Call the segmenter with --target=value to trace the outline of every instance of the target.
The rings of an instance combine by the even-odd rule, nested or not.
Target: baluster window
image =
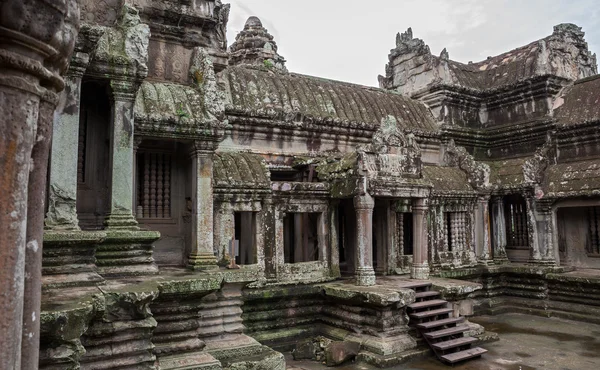
[[[170,153],[145,151],[138,151],[137,179],[137,217],[148,219],[164,219],[171,218],[171,186],[172,158]]]

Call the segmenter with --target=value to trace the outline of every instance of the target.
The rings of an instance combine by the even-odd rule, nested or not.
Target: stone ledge
[[[415,293],[412,289],[400,288],[392,289],[388,286],[377,285],[373,286],[358,286],[346,283],[328,283],[316,285],[323,292],[326,297],[336,298],[345,300],[356,301],[383,307],[398,303],[401,307],[415,302]]]

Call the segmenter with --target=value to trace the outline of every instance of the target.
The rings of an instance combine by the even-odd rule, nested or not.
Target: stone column
[[[138,136],[134,136],[133,147],[133,166],[132,179],[133,189],[132,206],[132,210],[133,214],[137,222],[137,217],[142,217],[142,215],[138,215],[137,208],[137,200],[139,196],[138,192],[137,175],[138,168],[137,165],[137,153],[140,145],[143,140],[144,139]]]
[[[277,266],[278,264],[277,257],[279,253],[277,242],[278,232],[277,228],[281,221],[277,219],[279,215],[273,200],[271,196],[267,196],[263,201],[262,208],[262,223],[258,226],[262,228],[264,242],[263,246],[264,256],[264,269],[265,279],[269,281],[275,281],[277,277]],[[283,255],[283,244],[281,247],[281,252]],[[283,238],[280,238],[281,242],[283,243]]]
[[[139,82],[115,79],[110,81],[113,95],[111,132],[110,139],[110,209],[104,223],[106,227],[106,237],[102,244],[98,246],[95,255],[99,273],[104,277],[151,275],[159,272],[153,258],[153,247],[152,243],[160,237],[160,232],[140,230],[133,213],[134,140],[134,102]]]
[[[374,204],[374,199],[368,193],[364,195],[354,197],[354,206],[356,213],[357,226],[356,231],[356,268],[355,273],[356,285],[365,286],[375,285],[376,281],[373,267],[372,244],[372,224]]]
[[[213,190],[212,186],[213,168],[213,154],[217,143],[209,141],[195,141],[191,152],[192,164],[192,177],[193,201],[192,222],[192,247],[188,259],[188,268],[195,270],[201,270],[217,268],[217,260],[213,250]]]
[[[329,217],[330,253],[329,255],[330,259],[329,264],[332,277],[337,278],[341,276],[340,270],[339,251],[339,214],[338,210],[339,204],[339,200],[335,199],[331,200],[329,210]]]
[[[413,222],[413,263],[411,273],[411,279],[428,279],[430,270],[428,260],[428,229],[426,215],[428,208],[427,199],[423,198],[418,198],[413,200],[412,208]]]
[[[504,263],[509,262],[506,253],[506,229],[504,207],[503,198],[499,196],[492,199],[492,216],[493,238],[493,246],[494,250],[493,257],[495,263]]]
[[[547,265],[555,265],[556,261],[554,241],[554,225],[552,205],[553,205],[554,201],[553,199],[538,199],[536,202],[537,240],[540,251],[541,259],[540,263]]]
[[[111,181],[110,192],[110,206],[109,213],[105,221],[106,229],[126,229],[135,230],[139,229],[132,210],[133,200],[133,170],[134,166],[133,147],[134,125],[134,103],[138,85],[130,81],[112,80],[111,85],[113,95],[112,118],[110,141],[110,177]]]
[[[75,53],[65,80],[66,84],[63,94],[65,102],[64,107],[58,116],[57,121],[52,130],[52,142],[50,159],[49,190],[48,199],[49,203],[45,222],[47,229],[58,230],[79,230],[78,219],[76,207],[77,195],[77,182],[78,154],[81,92],[81,81],[90,57],[84,53]]]
[[[221,202],[215,207],[214,220],[214,247],[220,264],[221,263],[225,263],[225,256],[231,254],[230,247],[230,242],[234,239],[235,231],[234,212],[230,202],[227,200]]]
[[[538,217],[536,210],[536,201],[533,195],[527,194],[525,197],[526,201],[527,223],[527,229],[529,244],[530,255],[529,259],[529,263],[541,263],[542,257],[540,250],[539,238]]]
[[[71,55],[78,30],[79,9],[77,1],[51,3],[32,0],[25,2],[17,0],[0,1],[0,104],[0,288],[0,347],[2,351],[0,358],[0,369],[32,369],[36,367],[35,358],[22,358],[22,335],[40,338],[35,326],[27,327],[28,333],[23,333],[24,277],[27,256],[35,255],[35,260],[31,268],[35,268],[41,260],[41,242],[43,214],[43,203],[28,202],[28,184],[33,183],[42,196],[45,180],[40,175],[46,171],[47,162],[39,160],[47,156],[47,139],[45,145],[38,145],[34,157],[40,162],[32,162],[32,153],[39,120],[48,125],[56,100],[46,88],[58,93],[65,87],[59,75],[63,73]],[[30,290],[36,297],[29,297],[30,312],[40,312],[36,307],[40,293],[33,284]],[[25,356],[31,355],[31,350],[37,348],[37,342],[32,346],[26,346]],[[30,180],[30,168],[34,174]],[[37,279],[37,274],[30,279]]]
[[[477,253],[478,263],[486,265],[492,262],[491,238],[490,235],[491,232],[489,214],[489,196],[483,196],[478,198],[476,221],[476,229]]]
[[[31,157],[33,164],[28,183],[28,216],[24,292],[22,358],[22,369],[29,369],[34,370],[38,368],[39,358],[41,294],[42,288],[42,250],[44,215],[43,211],[35,211],[43,207],[46,195],[47,166],[35,166],[36,163],[48,163],[49,152],[51,140],[53,114],[58,100],[57,94],[48,91],[40,103],[36,138]]]

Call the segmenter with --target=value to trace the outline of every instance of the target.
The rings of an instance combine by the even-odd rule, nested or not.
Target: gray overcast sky
[[[561,23],[574,23],[583,28],[590,50],[600,53],[600,0],[363,0],[222,0],[232,5],[227,38],[231,44],[249,16],[256,15],[274,37],[290,71],[377,87],[377,75],[383,74],[389,51],[395,46],[395,34],[412,27],[414,36],[423,39],[430,47],[433,54],[438,55],[445,46],[451,59],[463,62],[479,61],[526,44],[551,34],[554,25]]]

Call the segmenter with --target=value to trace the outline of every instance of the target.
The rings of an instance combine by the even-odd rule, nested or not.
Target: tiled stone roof
[[[425,165],[422,171],[424,181],[425,180],[431,182],[434,192],[474,192],[473,187],[469,184],[466,173],[457,167],[451,167],[431,166]]]
[[[600,121],[600,75],[597,75],[576,81],[575,84],[567,89],[560,99],[563,99],[563,104],[556,109],[555,117],[557,118],[559,124],[566,125],[572,125],[591,122]]]
[[[216,188],[225,188],[229,189],[234,188],[250,190],[253,189],[270,189],[271,184],[270,179],[270,173],[263,158],[259,155],[250,153],[232,152],[217,152],[214,157],[213,180],[213,186]]]
[[[524,181],[523,166],[528,157],[523,158],[517,158],[484,162],[490,166],[490,177],[489,181],[491,186],[496,188],[503,187],[512,187],[521,185]]]
[[[593,195],[600,195],[600,160],[596,159],[589,159],[584,161],[564,163],[561,163],[549,166],[546,171],[544,180],[542,187],[546,196],[555,197],[580,196]]]
[[[334,125],[344,122],[366,127],[377,127],[382,119],[390,115],[395,117],[404,129],[426,132],[436,132],[438,128],[431,114],[424,105],[398,94],[379,89],[292,73],[274,73],[265,68],[253,68],[229,67],[223,73],[223,77],[227,80],[230,99],[226,108],[227,114],[234,114],[276,118],[293,117],[298,113],[317,122]]]

